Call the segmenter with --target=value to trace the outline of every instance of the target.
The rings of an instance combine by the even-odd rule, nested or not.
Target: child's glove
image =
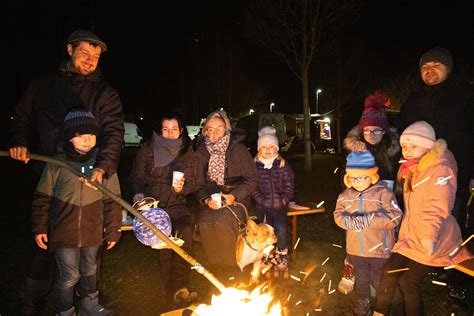
[[[350,216],[348,219],[348,229],[354,231],[360,231],[365,229],[369,227],[371,222],[371,218],[372,217],[367,214],[362,215]]]
[[[428,255],[432,255],[434,252],[435,246],[435,242],[434,242],[431,240],[425,239],[421,239],[421,243],[423,247]]]

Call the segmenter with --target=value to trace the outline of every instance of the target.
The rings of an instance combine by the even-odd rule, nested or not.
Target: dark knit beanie
[[[362,129],[367,126],[377,126],[387,130],[388,126],[388,122],[386,114],[386,107],[390,107],[390,101],[381,91],[376,91],[365,98],[364,105],[364,109],[361,117],[359,121],[359,127]]]
[[[448,71],[449,74],[453,68],[453,61],[452,56],[449,50],[446,49],[441,47],[435,47],[425,52],[422,56],[419,63],[419,66],[420,72],[423,65],[428,62],[437,62],[441,63],[445,65]]]
[[[92,113],[85,109],[81,108],[73,108],[66,116],[64,122],[64,135],[66,142],[73,138],[79,135],[88,134],[93,134],[97,136],[99,132],[99,128],[95,118]]]
[[[97,35],[89,31],[85,30],[77,30],[72,33],[69,35],[67,43],[70,44],[77,42],[83,41],[95,44],[102,48],[102,52],[106,52],[107,50],[107,46],[105,42],[100,39]]]

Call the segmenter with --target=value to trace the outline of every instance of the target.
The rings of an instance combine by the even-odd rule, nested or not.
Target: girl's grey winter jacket
[[[118,204],[98,190],[94,190],[79,181],[77,176],[60,166],[48,163],[43,171],[34,195],[32,207],[32,225],[34,234],[48,234],[48,249],[53,250],[59,248],[74,248],[101,245],[104,239],[111,241],[118,241],[121,235],[120,229],[121,223],[121,209]],[[59,153],[55,158],[65,161],[72,167],[90,178],[96,158],[95,154],[87,161],[82,163],[66,160],[64,153]],[[104,178],[103,185],[115,194],[120,195],[120,187],[118,177],[115,173],[108,178]]]
[[[376,184],[361,192],[349,187],[339,195],[334,212],[334,219],[337,225],[346,230],[346,252],[351,255],[365,257],[369,257],[386,258],[390,257],[390,252],[395,242],[395,228],[401,222],[402,212],[399,207],[392,191],[384,185],[380,184]],[[369,228],[359,231],[355,231],[349,230],[348,221],[350,216],[367,214],[371,219]]]

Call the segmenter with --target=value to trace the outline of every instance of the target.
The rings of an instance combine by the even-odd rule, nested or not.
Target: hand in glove
[[[134,203],[141,200],[145,197],[143,193],[136,193],[133,197],[133,201]]]
[[[369,227],[371,222],[371,216],[367,214],[363,214],[365,215],[357,215],[348,217],[348,229],[354,231],[360,231],[365,229]]]
[[[434,253],[435,247],[435,242],[434,242],[431,240],[426,239],[422,239],[421,242],[422,245],[428,255],[432,255]]]

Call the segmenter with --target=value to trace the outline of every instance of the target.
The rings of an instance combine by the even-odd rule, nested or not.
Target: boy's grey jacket
[[[348,254],[357,256],[368,257],[386,258],[390,257],[390,252],[395,242],[395,227],[398,226],[402,218],[402,212],[398,206],[396,199],[392,191],[384,185],[378,183],[361,192],[351,188],[346,189],[339,195],[334,212],[334,219],[337,225],[346,230],[346,250]],[[347,220],[351,215],[354,216],[357,214],[367,214],[372,217],[369,228],[359,231],[348,230]]]

